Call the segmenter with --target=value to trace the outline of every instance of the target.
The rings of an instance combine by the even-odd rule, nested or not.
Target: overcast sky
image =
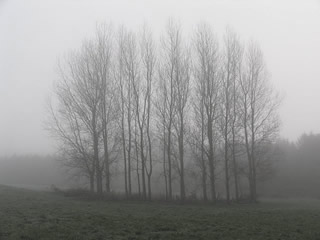
[[[53,82],[57,77],[56,68],[58,58],[71,49],[79,47],[83,39],[92,36],[96,23],[103,21],[126,25],[130,28],[136,28],[146,21],[157,32],[162,31],[168,18],[172,17],[179,20],[186,31],[190,31],[198,22],[205,21],[211,24],[216,32],[221,36],[226,26],[230,26],[237,31],[243,40],[253,39],[259,42],[264,53],[273,84],[284,97],[280,112],[282,124],[280,136],[294,140],[304,132],[320,133],[320,0],[268,0],[264,1],[254,0],[144,0],[62,0],[27,0],[0,0],[0,155],[18,153],[49,153],[54,151],[53,143],[44,128],[46,98],[51,94]]]

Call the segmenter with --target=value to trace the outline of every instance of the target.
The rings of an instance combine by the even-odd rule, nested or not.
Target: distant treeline
[[[296,142],[292,142],[285,140],[278,141],[278,146],[280,157],[277,161],[273,178],[262,186],[262,195],[269,197],[290,197],[301,198],[305,197],[320,198],[320,191],[319,187],[320,179],[320,134],[303,134]]]
[[[272,163],[268,171],[258,179],[258,183],[259,195],[266,198],[320,198],[319,181],[320,183],[320,134],[303,134],[296,142],[292,142],[282,139],[277,141],[273,146]],[[50,190],[52,185],[62,189],[77,188],[83,189],[86,185],[87,178],[83,174],[73,169],[65,168],[59,164],[64,163],[63,159],[57,159],[57,157],[36,155],[12,155],[14,156],[0,157],[0,184],[8,184],[13,186],[29,188],[41,190]],[[188,163],[186,167],[186,180],[188,188],[188,195],[189,199],[193,200],[202,198],[202,179],[198,169],[194,165],[193,159],[188,159]],[[112,189],[113,195],[118,193],[123,195],[124,191],[123,166],[120,159],[117,163],[114,163],[112,170]],[[165,189],[162,184],[163,180],[161,168],[161,162],[156,161],[155,166],[156,169],[152,183],[154,195],[156,199],[165,198]],[[217,198],[222,198],[225,194],[223,172],[220,171],[217,180]],[[247,180],[243,177],[239,188],[240,196],[244,197],[247,193]],[[179,189],[178,181],[174,181],[173,194],[175,200]],[[137,200],[139,192],[134,192],[132,198]]]
[[[258,181],[267,179],[272,173],[279,127],[279,121],[277,111],[280,100],[269,81],[269,76],[262,52],[256,42],[243,43],[234,31],[227,29],[221,42],[208,24],[200,24],[192,34],[184,35],[180,25],[170,19],[159,41],[155,41],[153,34],[147,26],[143,26],[140,31],[134,32],[123,27],[116,28],[105,24],[98,25],[95,36],[83,42],[82,47],[71,52],[59,64],[60,79],[56,82],[55,94],[49,107],[50,118],[47,127],[60,144],[60,155],[64,165],[86,178],[91,191],[101,195],[104,191],[109,194],[117,182],[112,181],[121,175],[123,180],[122,188],[127,198],[137,193],[142,200],[152,200],[152,192],[164,192],[166,200],[172,200],[178,191],[181,202],[194,193],[206,201],[215,201],[220,198],[237,200],[245,195],[253,201],[257,199]]]

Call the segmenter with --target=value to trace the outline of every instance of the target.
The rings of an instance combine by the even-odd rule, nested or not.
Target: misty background
[[[51,155],[55,154],[55,143],[45,129],[44,123],[47,115],[45,102],[52,93],[53,83],[58,77],[56,69],[58,59],[71,49],[78,49],[83,40],[93,35],[97,22],[111,22],[115,24],[123,24],[132,29],[137,29],[145,22],[149,23],[156,35],[163,30],[167,19],[172,16],[183,23],[184,32],[192,31],[200,20],[211,24],[218,35],[224,32],[226,27],[230,26],[237,31],[243,40],[254,39],[261,44],[271,77],[271,81],[284,98],[279,110],[281,122],[281,138],[286,139],[280,144],[283,154],[278,163],[277,173],[263,189],[271,196],[280,196],[286,188],[288,196],[302,194],[316,196],[315,190],[320,179],[320,137],[316,135],[302,135],[309,132],[320,133],[320,109],[317,105],[320,101],[320,44],[320,1],[313,0],[307,1],[298,0],[290,1],[256,1],[252,0],[230,1],[125,1],[27,1],[1,0],[0,5],[0,155],[0,183],[36,185],[40,182],[47,186],[51,184],[62,185],[69,182],[58,162]],[[306,189],[307,184],[312,190]]]

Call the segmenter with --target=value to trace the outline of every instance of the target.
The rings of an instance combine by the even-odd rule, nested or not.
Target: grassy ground
[[[316,201],[311,203],[293,201],[269,202],[252,205],[212,206],[181,205],[150,203],[106,202],[76,200],[49,193],[17,189],[0,186],[0,239],[28,239],[32,240],[59,239],[89,240],[108,239],[233,239],[245,240],[254,239],[291,239],[315,240],[320,239],[320,204]]]

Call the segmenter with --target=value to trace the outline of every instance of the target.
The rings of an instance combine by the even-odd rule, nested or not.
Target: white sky
[[[78,47],[83,39],[92,35],[97,22],[103,21],[126,25],[131,28],[136,28],[146,21],[157,33],[162,31],[169,16],[179,20],[186,31],[191,30],[199,21],[206,21],[212,25],[218,35],[222,35],[226,26],[230,26],[238,32],[242,39],[253,39],[258,41],[262,47],[274,86],[285,96],[280,112],[282,123],[281,136],[294,140],[304,132],[320,133],[320,63],[320,0],[163,0],[159,1],[147,0],[40,0],[0,0],[0,155],[19,153],[45,153],[53,151],[53,142],[44,129],[45,103],[51,92],[53,82],[57,77],[55,71],[58,58],[71,49]]]

